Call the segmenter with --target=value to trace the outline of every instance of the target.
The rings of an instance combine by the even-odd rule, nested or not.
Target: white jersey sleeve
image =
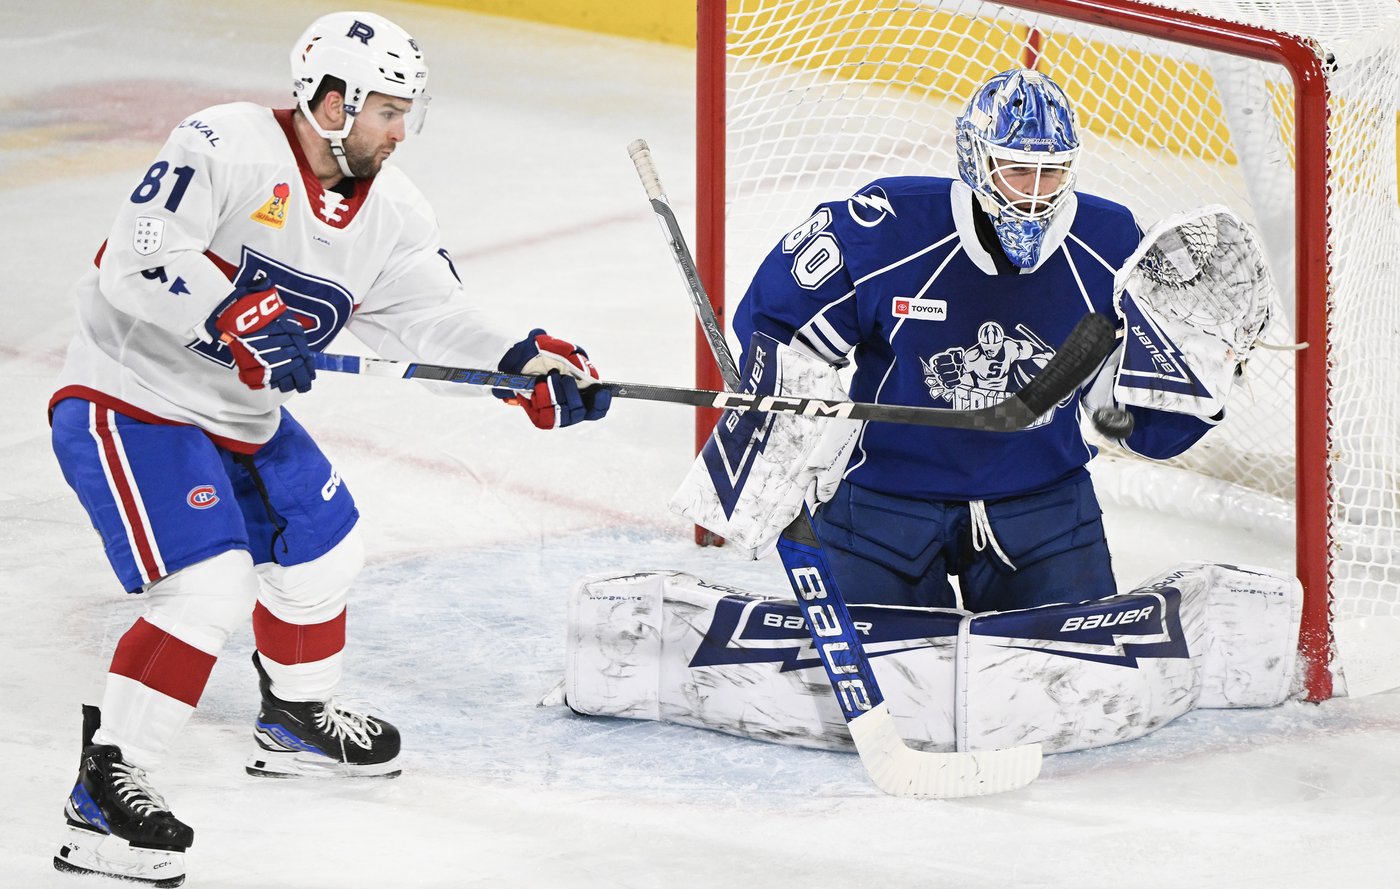
[[[512,343],[524,336],[524,329],[512,335],[493,328],[479,301],[466,294],[448,253],[442,246],[436,216],[420,193],[397,171],[385,170],[378,185],[391,186],[403,216],[403,233],[385,268],[354,312],[347,329],[383,358],[493,369]],[[481,394],[468,386],[444,388],[452,393]]]

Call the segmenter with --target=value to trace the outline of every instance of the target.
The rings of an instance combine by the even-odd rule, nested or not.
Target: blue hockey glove
[[[581,421],[601,419],[609,411],[611,391],[595,384],[600,377],[584,350],[571,343],[547,335],[543,329],[535,328],[524,339],[511,347],[499,362],[498,369],[507,373],[543,375],[530,394],[498,389],[492,390],[495,395],[510,404],[521,405],[535,426],[544,429],[568,426]]]
[[[287,311],[287,307],[274,287],[256,290],[266,279],[261,279],[250,286],[235,291],[219,304],[206,322],[205,328],[215,340],[223,342],[232,352],[240,380],[251,389],[257,390],[270,386],[284,392],[293,391],[308,392],[315,376],[315,367],[303,324]]]

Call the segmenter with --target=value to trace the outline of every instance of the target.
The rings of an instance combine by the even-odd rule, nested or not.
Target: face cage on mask
[[[1071,192],[1075,183],[1079,147],[1057,152],[1013,150],[994,146],[978,138],[975,142],[975,168],[981,171],[978,190],[995,204],[1004,218],[1032,221],[1044,220],[1054,215],[1065,196]],[[1031,185],[1032,191],[1026,192],[1016,188],[1002,176],[1001,181],[1010,195],[1004,194],[994,179],[999,168],[1033,168],[1035,172]],[[1058,168],[1064,172],[1056,188],[1048,194],[1037,194],[1041,178],[1048,168]],[[1030,204],[1030,210],[1018,205]]]

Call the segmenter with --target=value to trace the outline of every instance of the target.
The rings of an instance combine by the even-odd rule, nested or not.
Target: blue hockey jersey
[[[1041,262],[1019,273],[979,237],[973,193],[962,181],[928,177],[878,179],[847,199],[823,204],[768,253],[734,314],[734,330],[744,344],[757,331],[810,351],[835,364],[856,363],[850,390],[852,400],[964,410],[991,406],[1017,391],[1043,367],[1086,312],[1112,314],[1113,275],[1138,245],[1142,232],[1127,207],[1086,194],[1070,195],[1047,234]],[[1080,433],[1077,399],[1070,399],[1023,431],[1004,433],[867,423],[845,477],[858,486],[901,496],[937,500],[992,500],[1032,493],[1079,475],[1094,452]],[[1183,451],[1214,425],[1197,417],[1133,408],[1137,425],[1125,444],[1141,455],[1164,459]],[[961,373],[955,381],[947,378],[950,365]]]

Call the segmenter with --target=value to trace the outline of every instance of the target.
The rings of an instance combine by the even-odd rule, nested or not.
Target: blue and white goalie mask
[[[979,88],[955,123],[959,178],[971,187],[993,222],[999,240],[1008,258],[1020,268],[1032,268],[1039,262],[1045,234],[1073,189],[1080,143],[1075,130],[1074,113],[1063,90],[1047,76],[1034,70],[1015,69],[1000,73]]]

